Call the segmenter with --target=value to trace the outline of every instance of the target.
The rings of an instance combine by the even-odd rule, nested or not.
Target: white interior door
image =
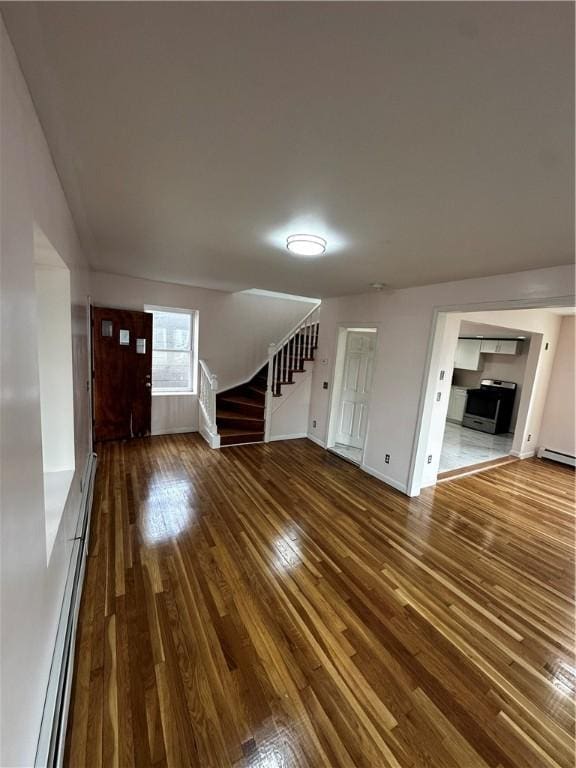
[[[363,448],[366,435],[368,414],[368,403],[371,387],[376,334],[363,331],[348,331],[347,335],[335,442],[358,448]]]

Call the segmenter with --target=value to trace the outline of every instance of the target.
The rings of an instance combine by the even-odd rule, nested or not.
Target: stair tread
[[[231,427],[218,428],[218,433],[222,436],[235,436],[258,435],[263,435],[264,433],[262,429],[258,430],[252,429],[243,429]]]
[[[235,395],[227,396],[224,394],[218,396],[218,402],[230,402],[257,407],[264,409],[264,404],[259,401],[254,400],[248,397],[240,395]]]
[[[216,418],[231,418],[239,420],[252,421],[263,421],[263,416],[261,419],[259,416],[249,415],[236,411],[231,411],[217,408],[216,414]]]

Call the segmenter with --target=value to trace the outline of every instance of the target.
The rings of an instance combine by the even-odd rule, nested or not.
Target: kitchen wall
[[[531,302],[560,298],[569,305],[571,299],[565,295],[574,286],[574,268],[568,266],[398,290],[323,300],[318,352],[313,377],[308,435],[322,442],[326,440],[328,416],[338,326],[357,323],[376,324],[380,327],[379,343],[374,373],[373,391],[364,457],[364,469],[403,491],[414,492],[410,474],[412,455],[416,456],[416,477],[421,478],[433,408],[435,376],[439,376],[440,364],[439,354],[434,355],[433,337],[435,310],[451,309],[490,310],[501,301],[513,301],[520,308]],[[428,376],[428,362],[432,358],[432,380]],[[422,433],[417,428],[420,413],[422,420]],[[329,389],[323,389],[322,381],[329,381]],[[390,453],[390,463],[386,464],[383,457]],[[534,413],[534,424],[538,424],[538,414]]]
[[[575,358],[576,340],[575,336],[576,324],[576,317],[571,316],[562,318],[556,352],[553,363],[549,388],[544,410],[539,443],[541,447],[564,453],[570,456],[576,456],[576,418],[575,407],[576,401]]]
[[[481,354],[480,358],[481,370],[477,371],[472,371],[454,368],[453,385],[469,388],[479,387],[482,379],[488,378],[515,382],[517,386],[513,412],[509,431],[514,432],[517,418],[529,349],[529,339],[519,342],[519,352],[515,355],[493,354]]]
[[[89,451],[88,378],[86,297],[89,291],[89,276],[73,223],[48,148],[4,25],[0,18],[0,275],[0,528],[0,612],[1,616],[0,663],[2,682],[0,694],[0,766],[33,766],[56,633],[79,510],[80,480]],[[73,402],[75,474],[50,558],[47,564],[43,479],[40,390],[38,369],[34,231],[36,227],[45,236],[70,270],[73,376]]]
[[[197,310],[199,314],[199,357],[207,362],[212,372],[218,376],[220,390],[231,387],[248,379],[266,359],[269,344],[279,341],[314,307],[316,303],[249,294],[233,293],[95,272],[90,280],[94,305],[141,310],[147,305]],[[152,433],[198,430],[198,401],[196,395],[154,395],[152,405]]]

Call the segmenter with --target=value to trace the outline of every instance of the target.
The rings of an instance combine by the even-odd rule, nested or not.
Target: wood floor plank
[[[212,452],[198,435],[176,435],[100,445],[87,571],[81,608],[65,762],[69,767],[179,768],[574,768],[574,710],[576,687],[574,620],[575,487],[573,469],[536,459],[518,461],[444,483],[411,500],[306,440],[242,446]]]

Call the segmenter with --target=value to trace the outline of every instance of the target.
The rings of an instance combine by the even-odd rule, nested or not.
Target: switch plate
[[[388,464],[390,463],[390,454],[386,454],[385,457],[385,463]]]
[[[328,389],[328,383],[326,380],[322,385],[323,389]]]

